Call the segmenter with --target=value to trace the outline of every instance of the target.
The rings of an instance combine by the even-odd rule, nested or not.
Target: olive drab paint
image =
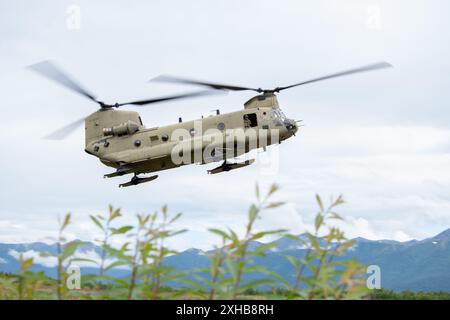
[[[244,104],[244,109],[233,112],[213,115],[194,120],[181,122],[160,127],[146,128],[137,112],[102,109],[87,117],[85,123],[86,144],[85,151],[98,158],[106,165],[124,172],[137,174],[152,173],[194,163],[206,163],[220,161],[236,157],[255,149],[278,143],[291,137],[297,132],[298,128],[293,120],[286,119],[279,106],[276,95],[265,93],[254,97]],[[214,157],[208,151],[208,147],[212,152],[218,149],[230,150],[235,149],[230,152],[223,152],[220,156]],[[182,152],[184,161],[174,161],[173,151],[178,149],[177,156]],[[217,134],[222,136],[218,145],[213,144]],[[176,133],[181,131],[186,133],[180,140]],[[245,119],[248,115],[251,119],[250,123],[245,124]],[[291,124],[293,129],[288,130],[286,123]],[[183,151],[190,150],[188,155]],[[200,158],[194,156],[200,154]]]

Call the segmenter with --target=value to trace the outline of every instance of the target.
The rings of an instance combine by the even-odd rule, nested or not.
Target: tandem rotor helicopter
[[[116,170],[103,177],[110,178],[130,174],[134,174],[130,181],[119,185],[119,187],[126,187],[140,184],[154,180],[159,176],[138,177],[142,174],[147,174],[195,163],[202,164],[219,161],[224,161],[217,167],[207,172],[210,174],[225,172],[250,165],[255,160],[249,160],[242,162],[231,162],[227,159],[233,159],[252,150],[279,143],[295,135],[299,128],[298,121],[286,117],[279,106],[276,94],[284,90],[311,83],[353,74],[391,67],[388,62],[380,62],[316,78],[287,86],[268,89],[246,87],[206,82],[168,76],[159,76],[151,81],[201,86],[209,89],[207,90],[123,103],[107,104],[96,99],[94,95],[80,85],[50,61],[44,61],[27,67],[32,70],[87,98],[99,105],[100,109],[88,116],[78,120],[52,133],[44,138],[55,140],[63,139],[81,125],[85,123],[85,152],[98,158],[105,165]],[[244,110],[221,114],[218,109],[215,115],[191,121],[183,121],[180,117],[178,123],[146,129],[138,112],[115,110],[126,105],[143,106],[168,101],[210,95],[214,90],[231,91],[252,91],[259,93],[244,103]],[[182,139],[171,139],[173,133],[181,129],[190,133]],[[211,145],[211,138],[208,133],[208,129],[215,129],[215,135],[221,136],[217,143]],[[266,137],[276,137],[262,142],[259,135],[247,134],[255,130],[266,133]],[[174,161],[174,149],[178,155],[187,155],[190,161]],[[238,131],[243,133],[241,140],[243,147],[239,147],[235,137],[232,133]],[[197,152],[209,155],[199,159],[193,155]]]

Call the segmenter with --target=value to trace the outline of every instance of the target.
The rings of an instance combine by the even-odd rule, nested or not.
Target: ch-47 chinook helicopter
[[[210,88],[208,90],[124,103],[107,104],[96,99],[94,95],[79,85],[49,60],[28,67],[32,70],[97,103],[101,108],[89,116],[78,120],[61,129],[54,132],[45,138],[54,140],[63,139],[84,122],[85,126],[85,152],[98,158],[104,165],[117,169],[112,173],[106,174],[105,179],[130,174],[134,174],[130,181],[118,186],[125,187],[136,185],[154,180],[159,176],[139,177],[140,174],[152,173],[193,163],[205,164],[210,162],[223,161],[221,165],[207,172],[211,174],[229,171],[249,165],[255,161],[232,162],[228,161],[252,150],[279,143],[295,135],[298,130],[298,122],[286,117],[279,106],[276,94],[284,90],[306,84],[347,75],[391,67],[390,63],[382,62],[368,65],[324,76],[287,86],[268,89],[245,87],[212,83],[167,76],[159,76],[151,81],[195,85]],[[141,106],[160,102],[208,95],[212,93],[211,89],[230,91],[254,91],[259,93],[244,103],[244,110],[221,114],[218,110],[215,115],[184,122],[179,118],[179,123],[157,127],[145,128],[138,112],[115,110],[126,105]],[[189,133],[181,138],[173,138],[174,133],[181,130]],[[265,133],[266,140],[262,141],[261,136],[248,133],[254,130]],[[174,155],[187,157],[188,161],[174,161]],[[201,158],[195,157],[196,153],[200,154]],[[234,135],[237,131],[241,135]]]

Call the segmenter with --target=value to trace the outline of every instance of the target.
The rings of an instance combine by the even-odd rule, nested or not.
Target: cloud
[[[178,1],[176,11],[164,1],[139,2],[132,6],[80,0],[82,28],[76,32],[66,29],[66,1],[55,5],[48,2],[24,6],[11,2],[0,3],[0,19],[6,27],[1,29],[0,85],[3,89],[0,110],[4,119],[0,141],[4,153],[0,160],[3,170],[0,197],[0,242],[19,242],[44,241],[57,232],[56,217],[70,211],[74,214],[67,238],[95,239],[99,235],[87,215],[104,212],[109,202],[124,209],[124,223],[133,224],[135,213],[149,213],[168,203],[171,211],[184,213],[178,227],[192,230],[173,240],[175,248],[210,247],[219,241],[206,228],[230,226],[242,231],[249,205],[254,199],[255,181],[265,189],[273,182],[280,184],[279,199],[288,203],[284,208],[265,214],[257,228],[288,227],[299,233],[310,228],[317,210],[313,195],[318,192],[325,198],[343,193],[348,203],[340,209],[349,221],[346,230],[349,235],[392,239],[421,238],[432,235],[450,226],[450,202],[445,191],[450,188],[449,93],[449,44],[440,40],[439,31],[450,29],[450,21],[444,17],[450,4],[420,4],[411,9],[408,1],[380,4],[383,26],[376,31],[367,27],[367,7],[372,1],[347,1],[345,5],[321,2],[300,5],[297,1],[283,0],[275,8],[271,1],[234,2],[240,9],[236,11],[229,1],[219,1],[213,6],[202,0],[194,4]],[[25,70],[24,66],[49,58],[56,60],[76,78],[105,101],[115,102],[188,90],[185,86],[150,85],[147,80],[159,74],[173,74],[227,83],[266,87],[284,85],[378,60],[389,60],[396,68],[317,83],[286,91],[278,96],[279,102],[288,117],[303,119],[305,124],[296,137],[274,148],[279,161],[272,173],[265,175],[263,162],[232,172],[212,176],[205,173],[212,166],[193,166],[161,172],[160,177],[150,184],[122,190],[116,186],[128,178],[105,180],[102,175],[111,171],[85,152],[82,128],[67,140],[56,142],[39,139],[50,132],[96,110],[97,105]],[[225,96],[176,102],[138,110],[148,127],[177,122],[178,117],[196,119],[218,107],[224,112],[238,110],[252,94],[237,92]],[[404,15],[404,7],[410,8],[411,15]]]
[[[24,252],[20,252],[15,250],[11,250],[7,253],[18,261],[21,254],[23,255],[24,259],[28,259],[32,258],[34,263],[37,264],[47,267],[56,267],[58,262],[56,257],[52,257],[42,256],[41,253],[33,250],[28,250]]]
[[[19,260],[20,254],[26,259],[32,258],[34,264],[36,264],[51,268],[56,267],[58,262],[56,257],[50,256],[42,256],[41,252],[33,250],[29,250],[21,252],[14,250],[10,250],[7,254],[16,259]],[[77,250],[74,256],[79,259],[86,259],[91,261],[76,261],[71,263],[80,267],[97,267],[100,265],[101,257],[93,250],[86,250],[88,251],[81,250]],[[111,263],[116,261],[113,259],[105,259],[105,267]],[[127,266],[118,266],[117,269],[127,269]],[[4,260],[0,259],[0,263],[6,263]]]

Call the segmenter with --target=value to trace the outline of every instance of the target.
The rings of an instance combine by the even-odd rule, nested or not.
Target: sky
[[[87,215],[105,212],[109,203],[122,208],[124,223],[133,223],[135,213],[150,213],[167,204],[171,213],[184,212],[177,227],[191,230],[173,240],[172,245],[180,250],[192,247],[208,249],[219,241],[207,228],[230,227],[242,231],[257,183],[266,191],[273,182],[281,185],[275,199],[287,202],[282,208],[263,212],[258,229],[287,228],[296,234],[310,229],[317,209],[314,194],[320,194],[325,199],[342,194],[347,202],[337,210],[346,218],[340,225],[349,237],[406,240],[430,237],[450,227],[450,123],[450,80],[449,1],[382,1],[370,0],[324,1],[237,1],[233,0],[161,1],[0,1],[0,113],[3,120],[1,127],[0,242],[47,241],[57,230],[57,217],[69,211],[73,213],[73,223],[68,230],[69,237],[92,241],[98,235]],[[27,70],[26,66],[47,59],[55,61],[102,100],[112,103],[188,91],[197,89],[180,85],[148,83],[149,79],[165,74],[254,87],[273,87],[287,85],[330,73],[379,61],[389,61],[394,68],[315,83],[285,91],[277,97],[287,117],[303,120],[304,125],[296,137],[270,148],[267,153],[254,153],[258,161],[254,165],[224,174],[207,175],[206,171],[216,165],[188,166],[160,173],[158,180],[133,188],[117,189],[126,178],[102,179],[111,170],[84,152],[83,130],[79,129],[65,141],[51,141],[40,139],[45,135],[96,110],[93,103]],[[210,114],[219,107],[222,113],[239,110],[252,95],[248,92],[233,92],[228,94],[128,109],[138,111],[147,127],[175,123],[180,116],[187,120]]]

